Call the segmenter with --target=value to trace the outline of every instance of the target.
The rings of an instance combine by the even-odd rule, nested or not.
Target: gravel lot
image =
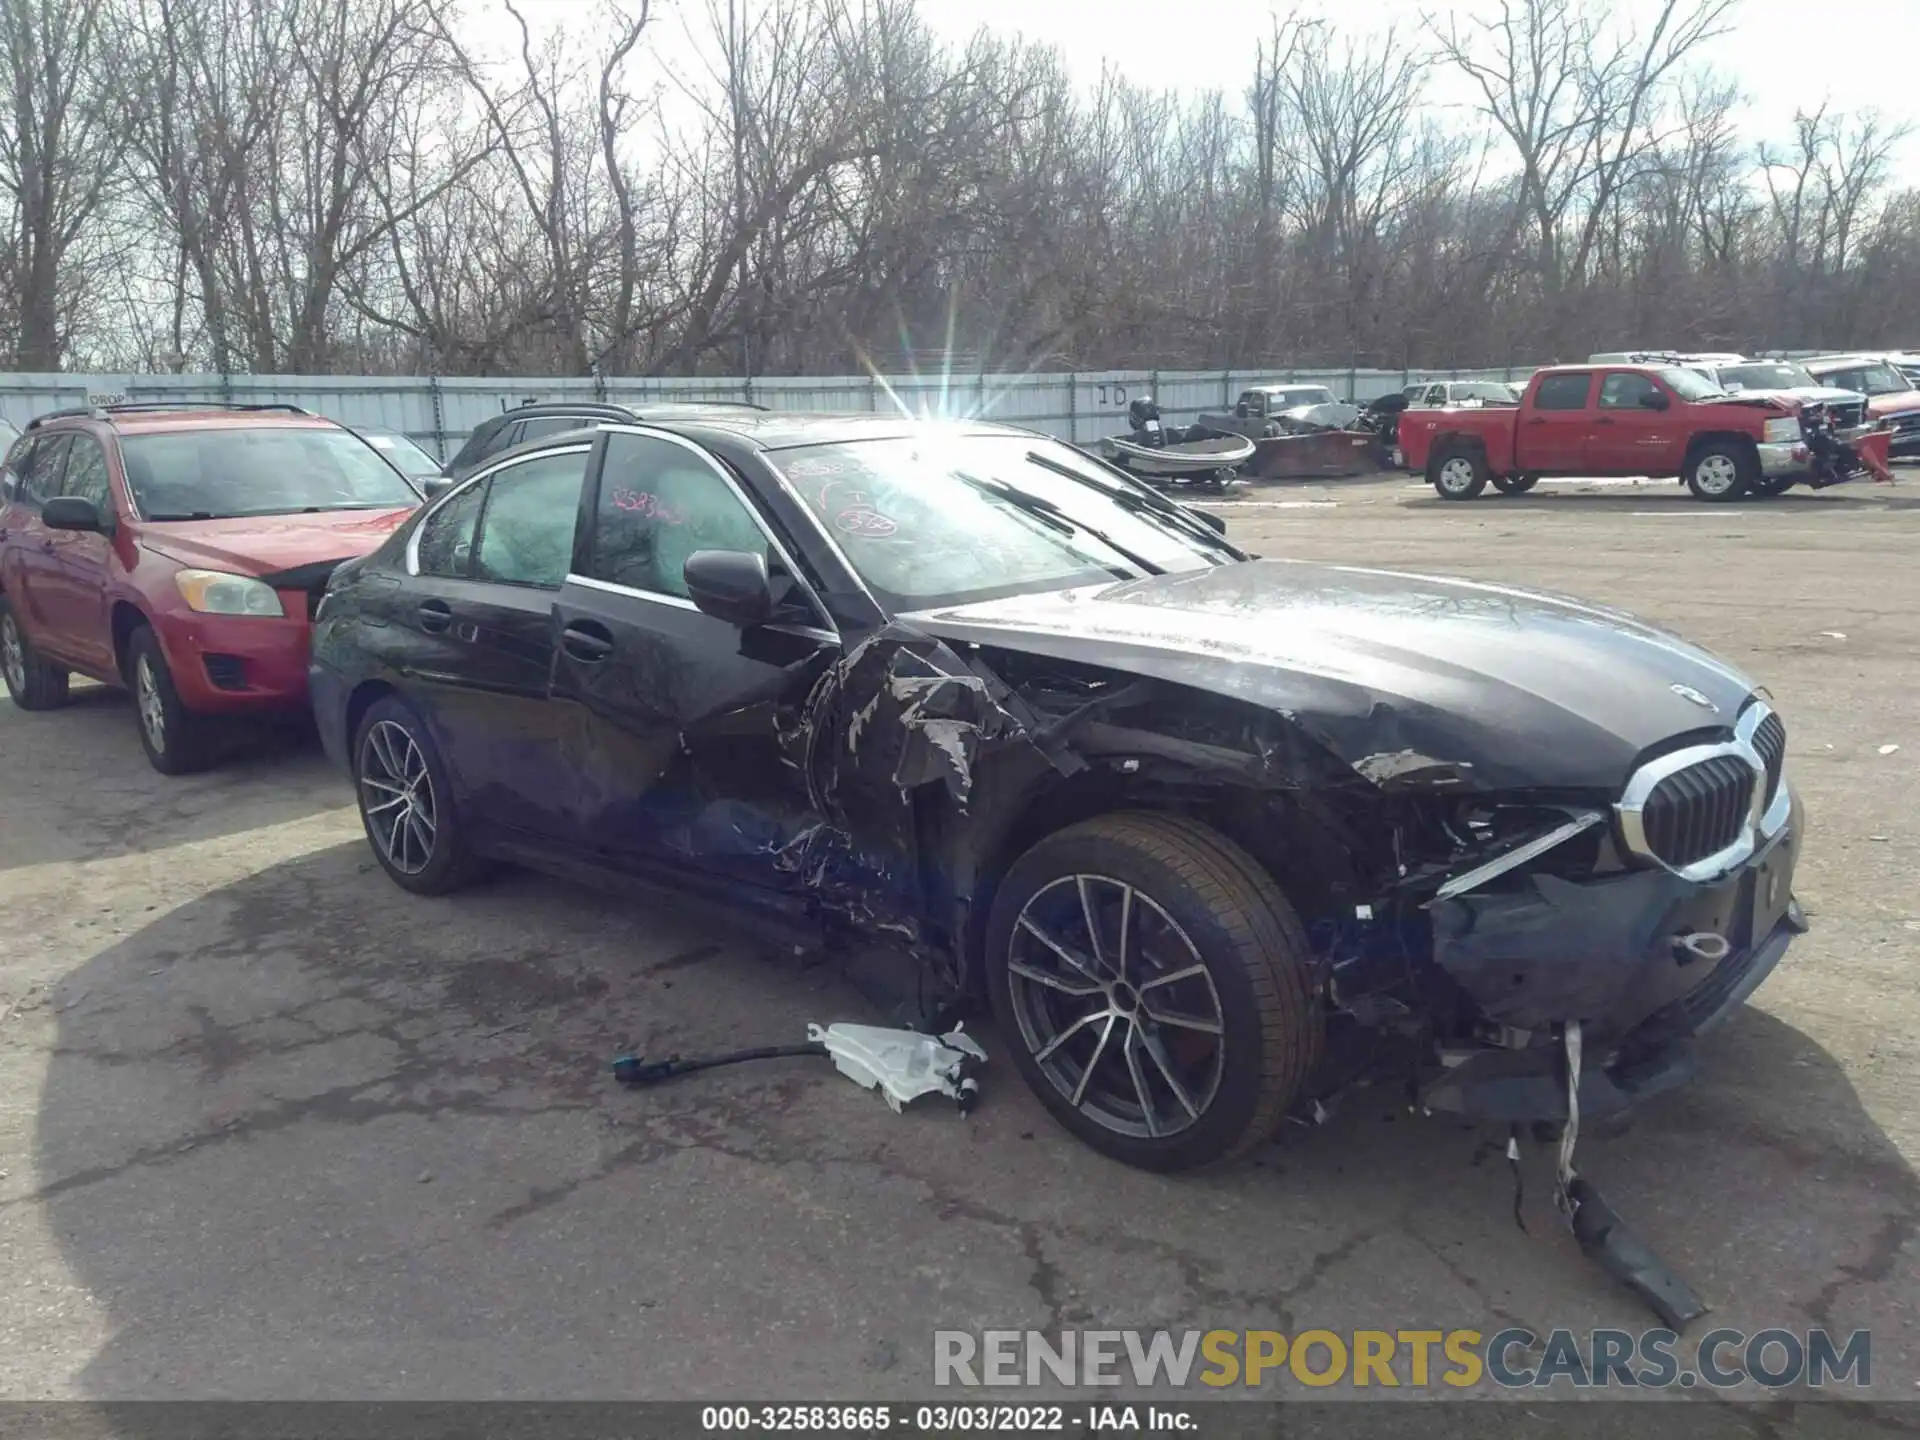
[[[1166,1180],[1112,1166],[1056,1130],[1007,1063],[988,1067],[982,1107],[966,1120],[934,1101],[901,1117],[815,1060],[773,1061],[628,1094],[606,1076],[612,1055],[799,1041],[808,1020],[881,1018],[846,977],[626,896],[518,874],[456,901],[408,898],[374,869],[343,783],[310,744],[271,743],[211,775],[169,782],[148,770],[124,698],[91,690],[54,715],[0,708],[0,1389],[5,1397],[913,1397],[931,1393],[933,1329],[999,1326],[1645,1328],[1649,1318],[1582,1257],[1551,1211],[1549,1156],[1528,1160],[1529,1234],[1515,1229],[1501,1135],[1406,1111],[1372,1091],[1226,1175]],[[1532,496],[1451,506],[1400,480],[1267,487],[1223,508],[1238,538],[1260,551],[1536,584],[1634,608],[1750,667],[1781,703],[1813,827],[1799,882],[1815,926],[1748,1009],[1711,1040],[1700,1080],[1649,1109],[1626,1136],[1583,1142],[1584,1170],[1733,1327],[1873,1329],[1875,1396],[1920,1400],[1920,884],[1920,492],[1908,486],[1705,508],[1674,486],[1544,485]]]

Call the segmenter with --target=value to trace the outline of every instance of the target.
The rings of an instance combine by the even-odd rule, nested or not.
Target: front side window
[[[1586,408],[1593,377],[1585,373],[1565,373],[1546,376],[1540,382],[1534,395],[1534,409],[1548,411],[1578,411]]]
[[[151,521],[210,519],[338,511],[412,508],[421,497],[394,468],[360,438],[344,430],[309,426],[250,427],[221,425],[193,431],[156,432],[122,436],[121,450],[129,488],[142,516]]]
[[[495,583],[559,589],[570,568],[582,486],[589,453],[585,448],[538,455],[500,470],[489,479],[474,549],[473,577]]]
[[[89,435],[75,435],[72,440],[60,493],[66,496],[88,500],[103,518],[112,515],[109,472],[103,447]]]
[[[1606,410],[1630,410],[1642,408],[1648,397],[1659,394],[1659,389],[1651,379],[1643,375],[1630,372],[1617,372],[1606,376],[1602,384],[1598,408]]]
[[[597,495],[587,574],[592,578],[657,595],[689,598],[683,572],[687,557],[700,549],[768,554],[768,540],[732,485],[710,461],[686,446],[654,436],[620,433],[609,436]]]
[[[69,449],[70,437],[66,435],[43,435],[30,441],[15,463],[16,497],[25,502],[37,506],[60,494],[65,460]]]
[[[466,578],[471,572],[473,542],[477,531],[479,516],[485,501],[488,481],[483,480],[467,486],[436,507],[422,522],[416,551],[420,573],[445,578]]]
[[[877,598],[891,609],[911,609],[1151,574],[1201,569],[1234,556],[1225,543],[1203,537],[1066,445],[1027,437],[973,436],[934,431],[925,436],[812,446],[774,453],[770,457]]]

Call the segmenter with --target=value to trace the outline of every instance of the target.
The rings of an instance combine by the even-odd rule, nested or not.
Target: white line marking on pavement
[[[1322,501],[1283,501],[1233,500],[1231,501],[1196,502],[1214,508],[1272,508],[1283,509],[1306,508],[1336,508],[1340,502],[1330,500]]]

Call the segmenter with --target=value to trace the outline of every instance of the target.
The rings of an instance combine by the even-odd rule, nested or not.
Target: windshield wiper
[[[200,510],[200,511],[169,513],[158,513],[148,514],[145,519],[152,522],[170,522],[211,520],[219,518],[234,518],[219,516],[210,511]]]
[[[1174,523],[1185,533],[1239,558],[1246,558],[1221,534],[1214,531],[1175,502],[1157,497],[1149,498],[1103,482],[1037,452],[1029,452],[1026,460],[1050,472],[1079,483],[1110,499],[1130,513]]]
[[[1051,501],[999,479],[988,480],[956,471],[957,478],[974,487],[999,497],[1048,526],[1068,535],[1078,531],[1104,545],[1131,565],[1150,575],[1164,574],[1164,570],[1130,550],[1099,529],[1082,522]]]

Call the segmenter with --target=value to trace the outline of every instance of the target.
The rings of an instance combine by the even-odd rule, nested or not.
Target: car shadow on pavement
[[[1547,1148],[1525,1155],[1527,1233],[1517,1229],[1503,1134],[1409,1111],[1389,1087],[1356,1092],[1322,1126],[1293,1125],[1248,1163],[1217,1173],[1168,1178],[1122,1168],[1067,1137],[1027,1092],[989,1025],[983,1104],[967,1118],[935,1097],[897,1114],[814,1058],[758,1062],[624,1092],[607,1075],[615,1053],[693,1053],[802,1040],[806,1022],[879,1019],[831,964],[808,967],[709,923],[621,895],[513,872],[457,899],[424,900],[398,892],[356,842],[324,848],[213,891],[94,955],[0,1034],[7,1073],[43,1065],[30,1154],[0,1161],[0,1245],[43,1352],[35,1368],[50,1392],[102,1398],[563,1398],[926,1397],[935,1329],[1170,1326],[1175,1328],[1648,1327],[1652,1319],[1581,1256],[1553,1212]],[[1779,1019],[1750,1008],[1705,1046],[1702,1077],[1616,1140],[1583,1142],[1580,1167],[1734,1327],[1873,1326],[1876,1382],[1906,1395],[1920,1372],[1909,1311],[1920,1186],[1831,1057]]]
[[[170,778],[154,771],[141,749],[132,704],[124,692],[97,685],[77,686],[69,703],[52,712],[24,713],[6,707],[0,731],[11,775],[6,813],[0,825],[0,870],[156,852],[182,844],[232,836],[353,806],[352,784],[329,765],[310,724],[299,717],[233,727],[219,762],[205,773]]]

